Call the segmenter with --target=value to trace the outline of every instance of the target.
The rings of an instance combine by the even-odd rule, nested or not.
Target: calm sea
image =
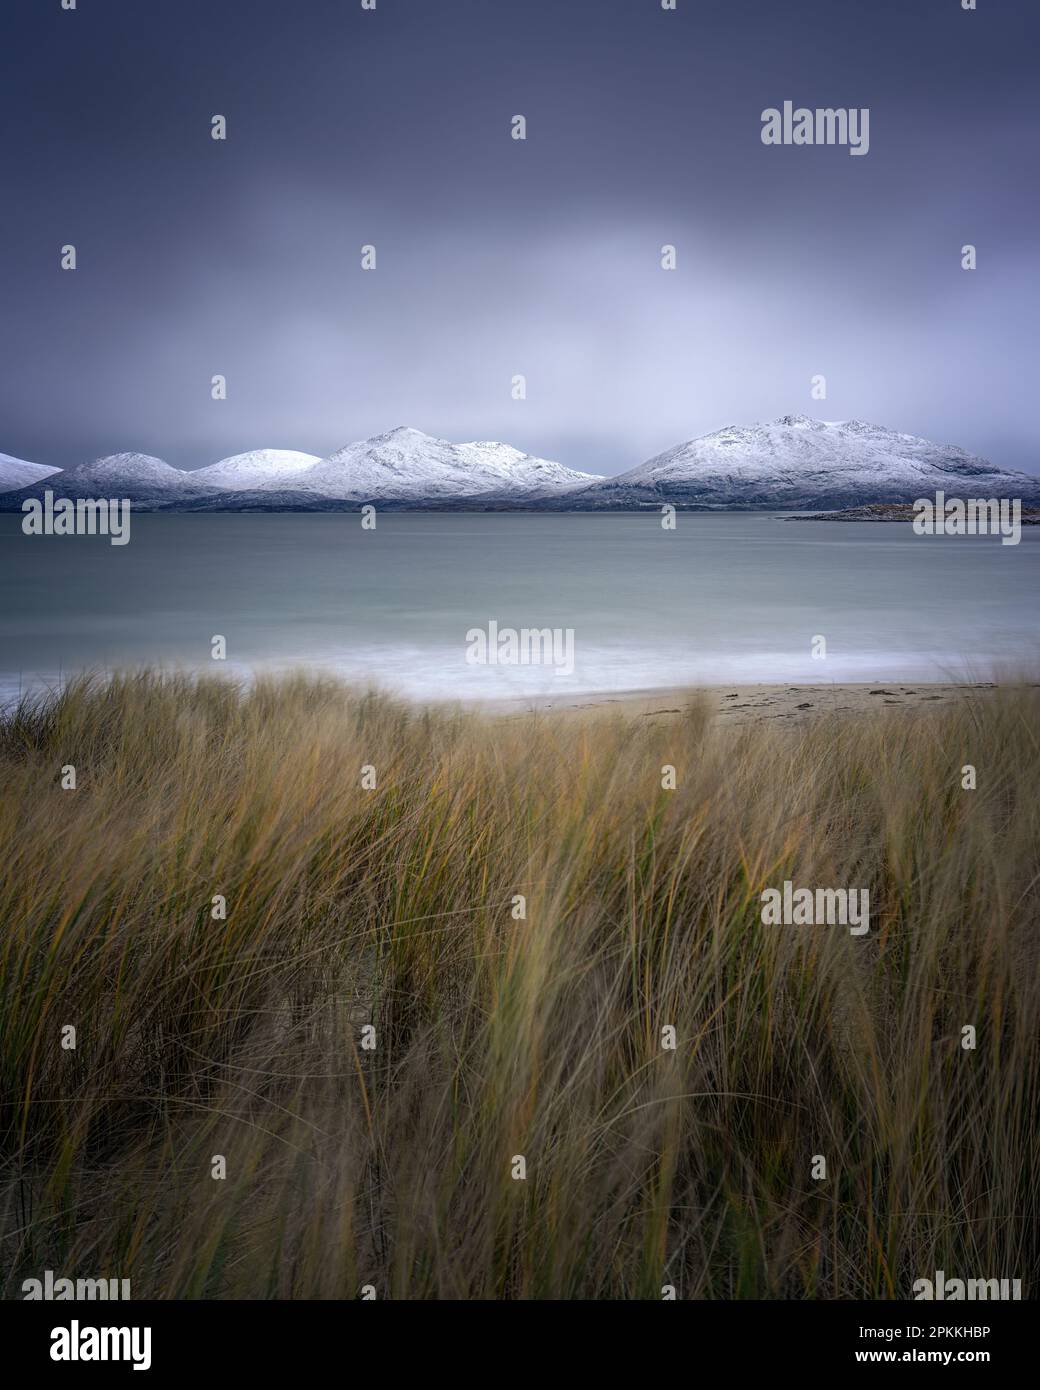
[[[908,524],[798,522],[771,515],[680,515],[675,532],[662,530],[658,515],[380,515],[375,531],[362,530],[359,515],[144,515],[133,516],[130,544],[118,548],[102,537],[26,537],[17,515],[0,515],[0,693],[5,697],[80,669],[141,665],[243,672],[309,665],[418,696],[477,698],[543,696],[693,683],[871,681],[988,676],[1014,668],[1035,670],[1040,622],[1040,528],[1024,528],[1019,546],[1002,546],[998,537],[916,537]],[[557,675],[551,666],[468,665],[466,633],[495,620],[501,628],[556,628],[573,631],[574,672]],[[227,663],[211,660],[211,638],[226,638]],[[826,638],[826,659],[811,656],[817,637]]]

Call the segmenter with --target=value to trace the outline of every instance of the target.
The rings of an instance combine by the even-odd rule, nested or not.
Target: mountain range
[[[829,510],[875,503],[910,502],[941,490],[949,496],[1017,497],[1030,506],[1040,504],[1040,479],[998,467],[959,448],[858,421],[828,422],[793,414],[767,424],[733,426],[681,443],[628,471],[609,478],[583,473],[490,440],[456,444],[405,426],[347,446],[327,456],[261,447],[193,471],[175,469],[159,458],[132,452],[110,455],[61,471],[0,454],[0,510],[17,511],[26,497],[41,497],[47,488],[64,497],[128,497],[139,510],[354,510],[366,502],[392,509],[566,510],[622,510],[658,508],[665,503],[696,510]]]

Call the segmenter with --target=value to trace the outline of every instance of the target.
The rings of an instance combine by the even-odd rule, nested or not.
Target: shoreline
[[[869,712],[908,710],[920,705],[938,707],[984,696],[1003,687],[999,682],[916,682],[840,682],[824,684],[719,684],[583,693],[563,698],[541,697],[484,702],[483,712],[510,717],[534,713],[574,715],[578,713],[623,714],[632,718],[679,718],[691,705],[708,702],[715,719],[724,726],[766,722],[799,723],[824,715],[844,714],[853,717]],[[1005,686],[1020,682],[1003,682]]]
[[[517,719],[533,715],[598,716],[621,715],[628,718],[679,719],[693,706],[709,705],[714,721],[723,726],[776,721],[790,725],[829,715],[857,716],[876,711],[908,710],[917,706],[942,707],[980,697],[1002,688],[1040,685],[1026,678],[997,681],[840,681],[827,683],[745,682],[671,685],[518,696],[411,695],[393,687],[338,675],[320,666],[288,666],[272,671],[234,668],[217,673],[201,668],[166,667],[162,673],[174,677],[200,678],[218,674],[246,689],[258,679],[290,680],[297,677],[331,678],[359,695],[373,689],[414,709],[456,709],[471,715],[499,719]],[[28,681],[19,688],[14,680],[0,682],[0,711],[10,712],[21,695],[44,695],[87,671]],[[142,668],[130,667],[91,673],[104,679],[137,674]]]

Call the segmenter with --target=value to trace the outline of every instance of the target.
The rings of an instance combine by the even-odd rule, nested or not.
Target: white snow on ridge
[[[709,476],[716,481],[806,482],[816,470],[864,476],[864,481],[881,482],[887,477],[906,478],[908,470],[924,474],[940,461],[978,463],[980,472],[992,471],[989,465],[954,446],[938,446],[926,440],[854,421],[827,423],[802,416],[786,416],[775,422],[747,427],[733,426],[679,445],[613,480],[634,483],[652,480],[689,480]]]
[[[218,462],[185,475],[186,479],[194,483],[230,491],[255,488],[269,481],[275,481],[280,485],[288,485],[290,480],[321,462],[321,456],[292,450],[261,448],[227,457]]]
[[[791,414],[770,423],[730,427],[679,444],[621,475],[604,479],[523,452],[504,443],[478,440],[456,444],[404,426],[348,445],[325,458],[296,451],[263,448],[237,454],[194,472],[174,468],[158,458],[133,452],[110,455],[61,471],[0,455],[0,491],[8,494],[2,505],[16,506],[19,492],[42,496],[44,478],[60,471],[60,493],[72,497],[125,497],[146,508],[181,510],[305,508],[319,510],[363,502],[444,505],[472,498],[478,505],[540,507],[551,510],[641,508],[671,501],[685,506],[761,510],[823,510],[866,503],[908,501],[943,490],[950,496],[1019,496],[1025,505],[1040,505],[1040,479],[1000,468],[959,448],[860,421],[822,421]]]
[[[404,426],[349,445],[324,458],[304,452],[263,448],[237,454],[192,472],[172,467],[159,458],[134,452],[109,455],[64,471],[61,488],[69,496],[126,496],[142,503],[175,508],[182,496],[186,506],[209,506],[224,493],[237,494],[255,506],[269,496],[274,507],[288,497],[318,507],[324,502],[359,501],[449,501],[454,498],[538,499],[562,495],[601,481],[598,476],[581,472],[494,441],[471,441],[457,445]],[[13,488],[30,486],[44,473],[14,479]]]
[[[762,506],[789,504],[795,494],[811,505],[814,498],[842,495],[875,502],[911,492],[914,497],[965,486],[1021,489],[1016,495],[1035,496],[1040,482],[1026,475],[1003,470],[953,445],[937,444],[923,438],[855,420],[827,422],[793,414],[767,424],[732,426],[677,445],[635,468],[594,486],[587,495],[599,503],[619,494],[665,497],[672,490],[683,498],[723,506],[732,500]]]
[[[168,495],[193,491],[192,474],[173,467],[156,457],[130,451],[101,457],[65,471],[62,480],[62,491],[71,496],[128,497],[132,500],[139,496]]]
[[[557,462],[530,455],[505,444],[492,441],[472,441],[455,446],[463,458],[471,464],[474,472],[491,479],[498,478],[503,492],[518,486],[541,495],[568,491],[574,488],[602,481],[602,477],[569,468]]]
[[[202,497],[218,495],[215,489],[193,483],[191,474],[176,468],[155,457],[131,451],[100,457],[61,471],[59,478],[38,480],[18,490],[28,496],[42,497],[49,486],[62,496],[72,499],[90,498],[127,499],[136,504],[162,506],[177,505],[183,500],[188,505]],[[9,494],[2,499],[7,506],[18,494]]]
[[[495,495],[536,497],[561,493],[599,481],[595,475],[585,474],[551,461],[536,458],[504,444],[481,440],[457,445],[405,426],[346,446],[292,479],[271,478],[259,486],[257,492],[292,492],[315,498],[342,500],[354,499],[431,500]]]
[[[0,492],[12,491],[29,486],[62,470],[27,461],[0,453]]]

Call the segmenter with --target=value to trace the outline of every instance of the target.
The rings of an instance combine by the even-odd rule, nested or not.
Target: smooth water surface
[[[0,690],[4,697],[83,668],[127,667],[146,663],[238,672],[310,665],[421,697],[521,697],[702,683],[981,678],[1010,669],[1035,669],[1040,607],[1040,528],[1024,528],[1019,546],[1003,546],[998,537],[917,537],[908,524],[801,522],[770,514],[679,514],[675,531],[662,530],[659,515],[397,514],[380,514],[375,531],[362,530],[359,515],[133,515],[130,544],[113,547],[105,537],[24,536],[19,515],[0,515]],[[551,666],[468,665],[466,633],[493,620],[501,627],[573,629],[574,674],[557,674]],[[211,661],[211,638],[227,638],[227,663]],[[812,658],[813,638],[826,638],[826,660]]]

